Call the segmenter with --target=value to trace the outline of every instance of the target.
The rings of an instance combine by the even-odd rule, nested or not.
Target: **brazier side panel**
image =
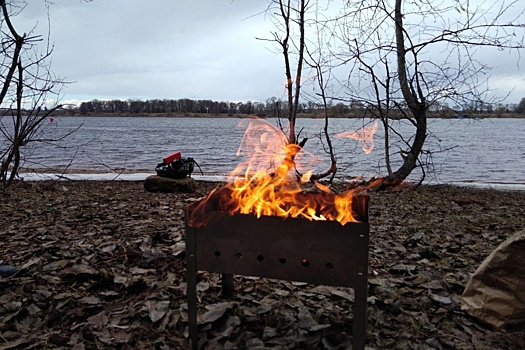
[[[343,226],[337,222],[329,221],[312,221],[301,219],[270,217],[257,218],[252,215],[230,215],[220,212],[213,212],[209,214],[210,221],[206,227],[197,228],[187,227],[186,234],[193,236],[186,240],[194,243],[196,267],[197,270],[308,282],[308,283],[354,287],[361,275],[366,282],[368,261],[369,223],[349,223]]]

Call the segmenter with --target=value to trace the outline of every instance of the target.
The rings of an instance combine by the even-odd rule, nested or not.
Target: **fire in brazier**
[[[314,221],[325,220],[338,222],[343,224],[360,221],[352,203],[356,194],[355,189],[338,194],[333,193],[325,186],[313,181],[321,193],[305,192],[302,187],[311,180],[314,165],[319,159],[296,144],[288,144],[286,136],[282,131],[266,122],[257,119],[250,122],[236,155],[249,155],[248,159],[240,164],[230,173],[226,185],[213,191],[193,209],[189,221],[190,226],[198,227],[206,224],[206,212],[214,210],[227,212],[231,215],[235,213],[262,216],[276,216],[286,218],[302,218]],[[369,128],[364,128],[359,132],[341,133],[336,137],[349,137],[363,142],[363,151],[370,152],[373,147],[373,134],[377,128],[377,124]]]
[[[368,213],[368,196],[349,191],[335,195],[325,186],[314,182],[321,192],[304,192],[301,185],[311,180],[312,170],[304,170],[304,160],[310,157],[299,145],[289,144],[283,133],[266,123],[252,122],[248,128],[238,153],[249,150],[251,156],[231,173],[228,183],[223,187],[212,192],[207,198],[189,207],[186,214],[186,246],[188,313],[190,347],[197,349],[199,343],[197,313],[197,271],[217,272],[222,274],[221,293],[225,298],[233,293],[234,274],[338,286],[354,288],[355,293],[352,347],[357,350],[364,349],[366,337],[366,303],[367,297],[369,234]],[[362,135],[373,135],[363,130]],[[374,143],[365,140],[367,146]],[[359,134],[352,134],[348,137],[354,137]]]

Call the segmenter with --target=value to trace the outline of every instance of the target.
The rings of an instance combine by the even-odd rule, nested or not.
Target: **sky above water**
[[[285,79],[282,56],[278,54],[274,43],[255,39],[270,37],[275,28],[270,19],[264,12],[268,5],[268,0],[203,0],[193,1],[171,0],[95,0],[91,1],[71,0],[53,0],[49,7],[49,32],[54,49],[52,66],[56,74],[70,82],[62,92],[62,101],[75,103],[95,99],[175,99],[184,98],[226,101],[263,101],[272,96],[285,99]],[[483,57],[493,68],[489,87],[502,97],[511,94],[505,99],[505,103],[518,103],[525,94],[525,67],[520,66],[521,59],[515,54],[496,51]],[[34,27],[36,33],[48,33],[48,20],[45,0],[30,0],[24,10],[14,19],[15,25],[27,31]]]

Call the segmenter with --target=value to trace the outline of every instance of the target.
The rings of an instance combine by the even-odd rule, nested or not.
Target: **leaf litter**
[[[210,192],[218,184],[198,181],[197,192],[193,194],[165,194],[144,192],[143,182],[103,181],[19,182],[11,193],[1,195],[0,218],[1,251],[0,262],[0,349],[186,349],[188,344],[184,235],[184,207]],[[525,330],[495,331],[468,317],[460,308],[460,297],[470,276],[486,256],[508,237],[525,226],[525,192],[437,186],[372,193],[370,213],[371,238],[369,272],[367,347],[399,349],[525,349]],[[352,331],[353,289],[241,276],[234,277],[235,293],[226,300],[220,295],[220,275],[200,271],[198,278],[199,335],[201,347],[207,349],[345,349],[351,347]]]

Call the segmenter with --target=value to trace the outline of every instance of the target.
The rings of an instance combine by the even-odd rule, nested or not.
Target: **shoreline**
[[[100,172],[82,172],[69,172],[65,173],[51,172],[34,172],[20,173],[19,178],[25,181],[47,181],[51,180],[66,181],[144,181],[149,176],[157,174],[154,172],[138,171],[112,172],[114,173]],[[462,181],[455,181],[446,183],[423,183],[423,186],[449,186],[466,188],[481,189],[479,190],[488,189],[502,191],[525,191],[525,183],[505,183]],[[201,175],[197,174],[191,175],[196,181],[213,182],[223,182],[227,181],[228,175],[210,174]],[[405,184],[412,184],[412,181],[406,179]]]

